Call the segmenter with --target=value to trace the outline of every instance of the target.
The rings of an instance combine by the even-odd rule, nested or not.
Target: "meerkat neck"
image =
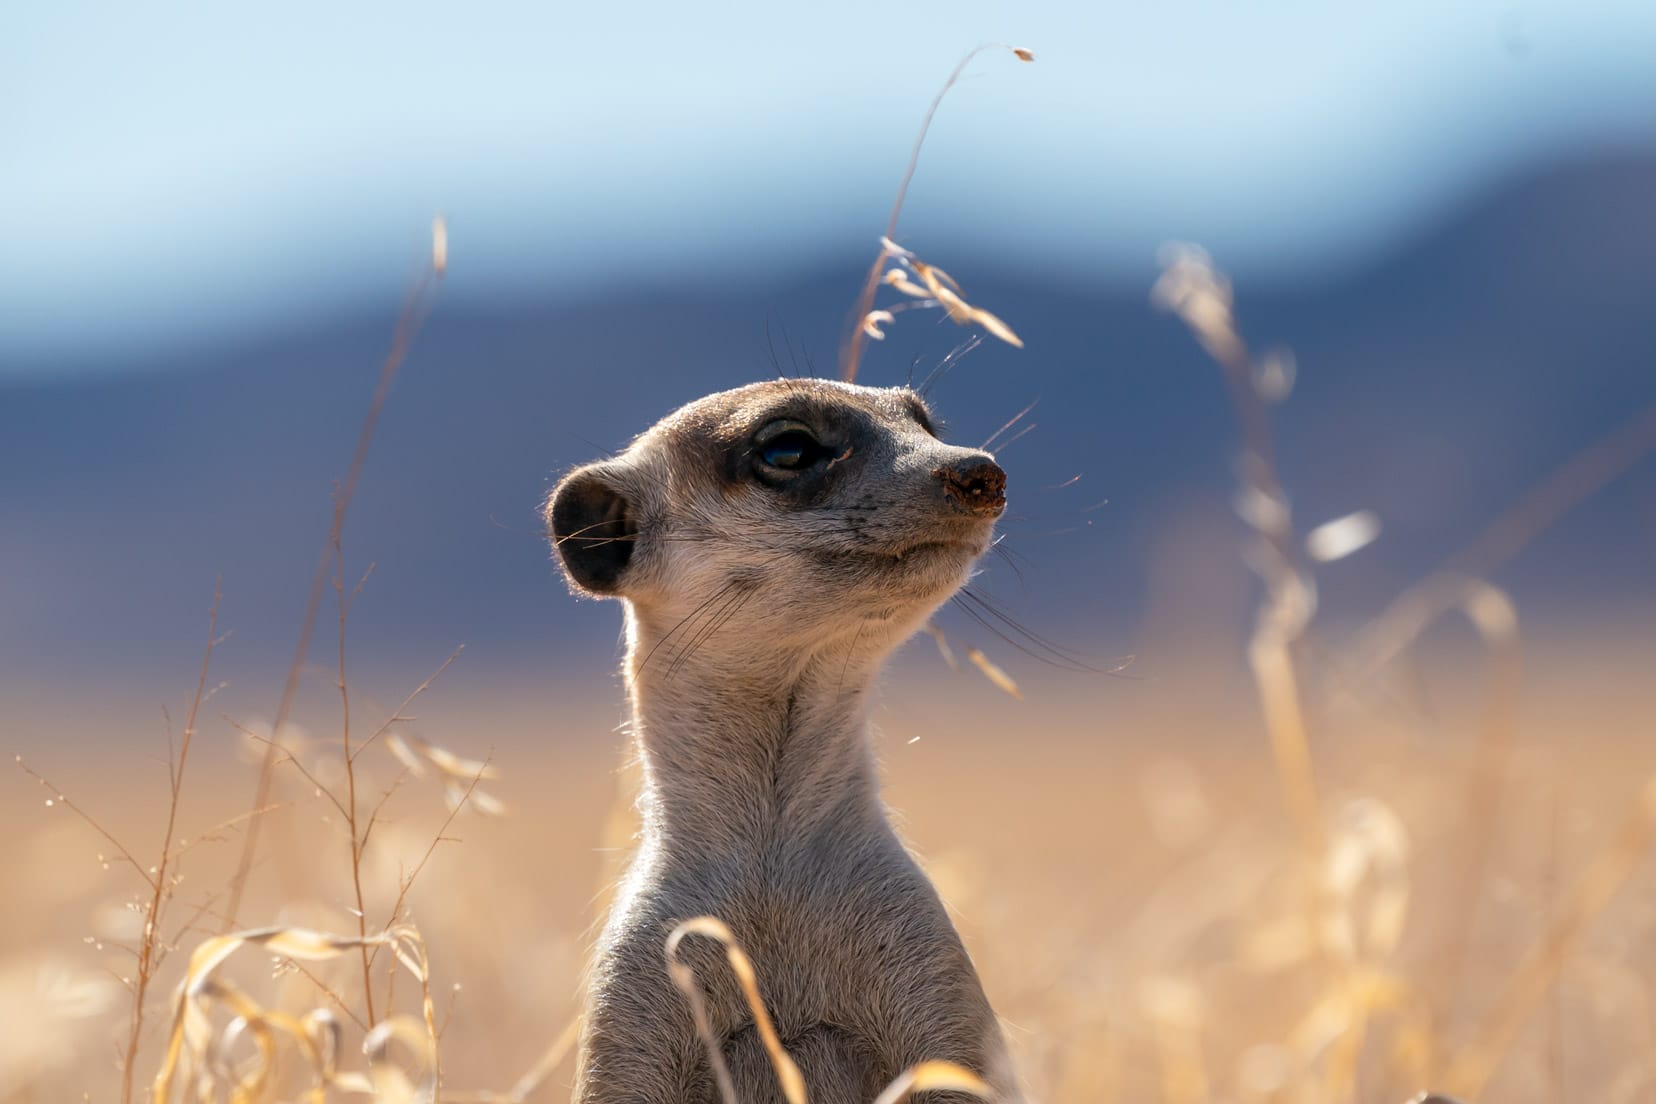
[[[664,662],[659,639],[643,619],[629,618],[628,678],[634,734],[643,763],[645,832],[660,839],[694,839],[697,848],[750,850],[810,837],[824,828],[882,827],[885,823],[867,731],[867,699],[882,656],[858,652],[855,641],[802,656],[764,656],[762,662],[731,663],[728,657]]]

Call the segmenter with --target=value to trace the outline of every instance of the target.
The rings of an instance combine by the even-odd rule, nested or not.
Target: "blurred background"
[[[223,584],[212,699],[201,715],[196,830],[247,809],[257,774],[236,731],[274,716],[332,507],[407,289],[427,261],[433,214],[449,228],[448,274],[390,396],[343,535],[346,586],[374,565],[349,621],[350,680],[364,711],[400,701],[462,643],[464,655],[419,702],[422,735],[467,757],[493,756],[509,816],[474,828],[489,863],[432,868],[429,939],[451,934],[453,975],[539,1026],[514,1034],[455,1013],[458,1078],[500,1087],[538,1055],[573,1008],[586,924],[617,847],[617,608],[568,597],[539,531],[538,504],[562,470],[605,453],[691,397],[780,373],[837,375],[843,337],[927,103],[967,49],[997,40],[1035,51],[1034,65],[984,52],[940,107],[896,234],[1021,334],[1024,350],[988,340],[928,390],[953,440],[974,445],[1034,403],[1000,458],[1012,477],[1005,546],[976,585],[1027,632],[1112,675],[1087,672],[946,608],[937,621],[958,652],[976,646],[1018,683],[1023,701],[945,663],[925,638],[899,656],[877,712],[895,800],[945,885],[1046,1099],[1288,1099],[1289,1071],[1330,1059],[1314,993],[1279,984],[1290,959],[1250,959],[1267,919],[1244,913],[1290,838],[1244,652],[1259,594],[1237,509],[1239,434],[1220,373],[1180,320],[1150,303],[1163,242],[1199,242],[1234,283],[1237,326],[1256,354],[1292,350],[1296,385],[1273,415],[1281,474],[1300,530],[1364,509],[1381,523],[1377,541],[1317,572],[1318,618],[1303,653],[1312,739],[1332,818],[1347,798],[1375,802],[1410,838],[1415,892],[1395,970],[1430,975],[1452,952],[1459,987],[1429,999],[1432,1027],[1356,1049],[1350,1085],[1410,1092],[1471,1038],[1608,839],[1635,856],[1642,821],[1614,834],[1656,760],[1649,672],[1656,648],[1656,465],[1646,457],[1656,380],[1656,9],[1638,0],[1403,2],[1369,6],[1185,4],[764,5],[290,4],[273,14],[189,4],[36,6],[11,13],[0,60],[0,725],[7,747],[151,851],[167,810],[167,755],[196,678],[216,578]],[[1510,1050],[1504,1099],[1656,1099],[1656,935],[1649,874],[1630,861],[1613,907]],[[28,904],[0,922],[0,1017],[36,1018],[71,979],[106,979],[97,918],[131,888],[102,870],[97,835],[42,808],[38,784],[22,773],[0,782],[6,887]],[[1463,619],[1434,625],[1359,691],[1342,679],[1343,649],[1397,597],[1446,562],[1488,579],[1521,625],[1522,674],[1514,680]],[[0,1045],[0,1100],[114,1093],[108,1043],[127,1030],[125,996],[70,991],[62,1027]],[[339,885],[291,856],[332,853],[306,782],[294,779],[241,920],[355,927]],[[901,315],[862,360],[862,383],[921,381],[970,333],[924,310]],[[326,602],[296,716],[315,742],[337,736],[337,615]],[[239,847],[239,827],[188,889],[211,886]],[[489,958],[458,899],[494,915]],[[1491,799],[1466,845],[1464,784]],[[1506,717],[1497,761],[1480,742],[1492,712]],[[408,795],[410,827],[443,806]]]

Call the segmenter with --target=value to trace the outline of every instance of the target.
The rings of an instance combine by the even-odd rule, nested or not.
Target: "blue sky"
[[[0,53],[0,181],[0,375],[26,372],[58,357],[213,339],[376,302],[396,292],[419,255],[431,213],[445,211],[453,231],[451,297],[477,300],[586,294],[643,280],[764,279],[873,246],[923,108],[957,58],[974,44],[1000,40],[1036,50],[1035,66],[985,54],[943,107],[914,186],[902,237],[930,257],[991,253],[1012,266],[1138,277],[1166,237],[1202,240],[1238,272],[1296,281],[1352,265],[1506,172],[1579,150],[1656,140],[1656,5],[1644,0],[1393,2],[1378,5],[1192,0],[1165,4],[726,4],[711,12],[689,5],[290,3],[271,13],[211,4],[29,5],[10,14]]]

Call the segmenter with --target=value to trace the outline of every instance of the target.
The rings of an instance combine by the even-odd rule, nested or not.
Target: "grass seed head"
[[[434,218],[432,226],[432,252],[431,263],[433,271],[440,276],[445,274],[448,260],[448,234],[445,217],[439,215]]]
[[[862,322],[862,330],[870,338],[876,340],[883,340],[886,336],[880,326],[894,321],[894,316],[890,311],[882,310],[869,311]]]
[[[1016,682],[1001,668],[992,661],[979,648],[973,647],[967,650],[967,657],[991,683],[1015,699],[1022,701],[1023,696]]]

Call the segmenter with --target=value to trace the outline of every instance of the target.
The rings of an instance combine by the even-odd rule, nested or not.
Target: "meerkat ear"
[[[634,552],[637,530],[632,503],[612,463],[596,463],[575,470],[559,483],[548,500],[545,515],[550,539],[573,589],[597,596],[618,596],[622,591],[622,580]]]

